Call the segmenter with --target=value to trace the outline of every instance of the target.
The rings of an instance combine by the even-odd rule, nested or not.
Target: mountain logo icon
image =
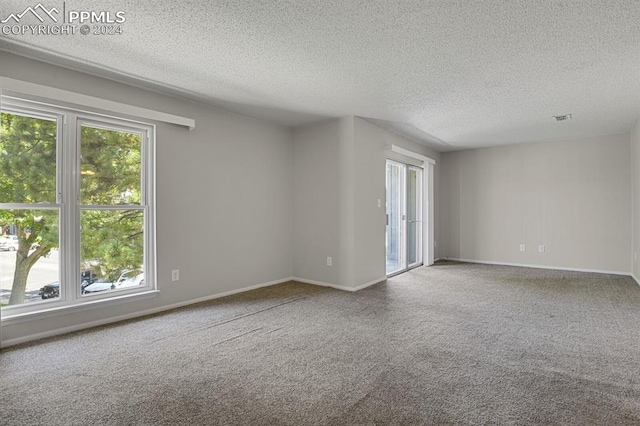
[[[16,14],[12,13],[5,19],[0,22],[3,24],[7,23],[12,20],[16,23],[19,23],[22,18],[30,13],[38,19],[42,23],[44,22],[46,17],[50,18],[54,23],[58,22],[57,18],[52,14],[59,14],[59,10],[54,7],[49,10],[40,3],[33,7],[29,6],[22,13]]]

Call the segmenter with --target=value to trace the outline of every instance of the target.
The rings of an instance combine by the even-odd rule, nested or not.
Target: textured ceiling
[[[186,96],[230,110],[287,125],[297,125],[328,117],[358,115],[442,150],[579,137],[628,132],[640,116],[640,0],[473,1],[327,0],[126,1],[104,0],[99,2],[66,0],[65,10],[125,11],[122,36],[60,36],[0,35],[0,49]],[[0,21],[38,2],[1,0]],[[551,116],[572,113],[572,121],[556,123]],[[44,6],[62,8],[62,1],[41,0]]]

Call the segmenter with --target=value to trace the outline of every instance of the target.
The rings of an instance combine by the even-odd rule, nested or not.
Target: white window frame
[[[156,181],[155,164],[156,128],[154,124],[140,121],[116,114],[107,114],[84,108],[80,109],[59,105],[54,101],[30,100],[28,96],[20,97],[13,94],[0,97],[0,111],[56,120],[57,132],[56,204],[46,204],[46,209],[59,209],[59,273],[60,295],[59,299],[51,299],[12,306],[4,306],[0,312],[2,324],[42,318],[54,315],[153,296],[157,295],[156,250]],[[129,288],[83,295],[79,286],[80,256],[80,215],[82,210],[144,210],[144,285]],[[112,130],[142,134],[141,169],[141,194],[140,204],[130,205],[82,205],[80,198],[80,129],[84,125]],[[0,203],[0,209],[45,209],[45,204]]]

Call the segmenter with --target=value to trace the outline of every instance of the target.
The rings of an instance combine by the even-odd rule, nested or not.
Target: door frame
[[[408,168],[407,164],[393,159],[386,159],[385,164],[385,173],[388,179],[391,167],[396,168],[398,172],[397,175],[396,185],[389,186],[387,181],[385,197],[385,212],[387,219],[385,230],[385,239],[386,243],[385,258],[385,271],[387,277],[395,275],[404,272],[408,269],[408,260],[407,215],[408,193],[407,186]],[[391,273],[387,273],[386,269],[389,265],[389,246],[396,247],[397,255],[398,268]],[[394,229],[396,238],[389,239],[389,229]],[[394,202],[390,203],[390,196],[394,198]],[[390,215],[390,211],[396,213]]]
[[[419,177],[424,175],[423,167],[394,159],[387,158],[385,162],[385,170],[388,177],[390,166],[399,169],[397,186],[393,192],[387,184],[385,199],[387,222],[386,233],[387,249],[385,258],[386,266],[388,266],[389,244],[397,246],[398,269],[386,274],[390,277],[424,265],[424,246],[423,242],[424,234],[423,230],[424,224],[424,205],[423,201],[424,193],[423,187],[424,179]],[[395,241],[389,243],[389,219],[394,220],[400,220]],[[420,232],[411,232],[418,240],[413,239],[413,248],[411,243],[412,239],[409,232],[412,212],[415,208],[416,213],[414,223],[420,223]],[[398,210],[393,217],[389,213],[390,205],[389,194],[395,194],[399,203]],[[414,189],[411,183],[411,176],[414,172],[418,174]],[[412,188],[415,192],[415,203],[410,209]],[[416,261],[410,263],[410,252],[415,252]]]
[[[425,224],[424,204],[423,200],[424,194],[423,186],[424,182],[423,176],[425,172],[423,167],[406,164],[406,172],[405,183],[406,187],[405,202],[405,234],[406,242],[405,247],[406,251],[405,270],[409,270],[424,265],[424,242],[423,244],[424,235],[423,228]],[[416,255],[417,261],[410,263],[410,219],[411,216],[410,211],[410,178],[412,170],[417,171],[421,179],[416,179],[416,196],[419,207],[419,214],[414,223],[420,223],[420,232],[416,232],[419,240],[415,245]]]
[[[436,161],[429,157],[414,152],[394,144],[390,144],[386,146],[387,150],[423,162],[423,243],[423,265],[429,266],[434,264],[435,248],[435,237],[434,214],[435,203],[434,202],[434,185],[435,167]],[[393,158],[388,159],[395,161]]]

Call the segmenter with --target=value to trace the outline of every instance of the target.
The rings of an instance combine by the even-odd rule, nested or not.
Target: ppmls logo
[[[124,11],[67,10],[66,2],[62,2],[62,7],[47,7],[40,3],[34,6],[29,6],[21,12],[11,13],[0,21],[0,35],[74,35],[78,33],[84,35],[122,35],[123,31],[121,24],[126,20]]]
[[[0,22],[0,23],[4,24],[9,23],[12,19],[17,24],[26,15],[30,14],[36,17],[41,23],[45,23],[45,19],[41,16],[46,16],[51,19],[54,23],[58,22],[57,18],[52,14],[59,14],[58,9],[54,7],[49,10],[40,3],[39,3],[34,7],[28,6],[22,13],[16,14],[12,13],[5,19]]]

